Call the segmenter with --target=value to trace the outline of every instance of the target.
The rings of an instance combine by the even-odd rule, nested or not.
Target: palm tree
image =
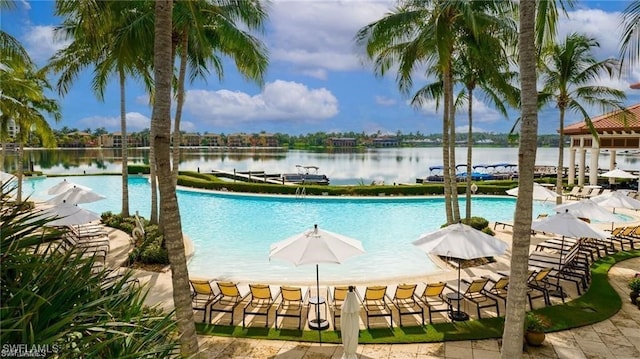
[[[528,260],[532,217],[533,187],[534,171],[537,147],[537,130],[538,126],[537,109],[536,66],[536,0],[521,0],[519,6],[520,17],[519,44],[518,43],[521,84],[521,129],[518,156],[519,180],[519,194],[517,198],[514,220],[514,232],[512,238],[512,242],[510,270],[510,285],[508,293],[505,323],[502,343],[501,358],[506,359],[518,358],[522,357],[523,330],[526,307],[526,297],[528,269]]]
[[[480,31],[480,24],[498,21],[493,16],[500,13],[508,2],[498,1],[474,2],[447,0],[436,1],[406,0],[382,19],[368,25],[359,30],[356,36],[356,43],[365,46],[367,56],[374,61],[374,70],[377,75],[383,76],[395,65],[399,66],[396,78],[400,91],[404,93],[410,92],[413,85],[412,77],[416,70],[427,68],[427,75],[436,75],[442,83],[443,115],[443,153],[445,202],[447,223],[457,222],[460,217],[457,198],[457,183],[455,179],[455,112],[453,94],[454,72],[453,65],[457,54],[456,49],[461,43],[461,38],[465,31],[474,38],[478,38]],[[431,92],[431,96],[440,96],[438,92]]]
[[[160,222],[164,224],[163,229],[164,239],[171,265],[172,275],[173,296],[180,340],[180,352],[183,357],[189,357],[198,353],[198,346],[190,294],[188,269],[186,262],[185,250],[182,233],[180,216],[176,193],[176,186],[171,175],[170,151],[171,141],[171,83],[173,78],[171,49],[172,39],[172,18],[173,0],[160,0],[155,2],[154,47],[154,61],[155,99],[152,114],[152,145],[155,151],[160,197]]]
[[[50,61],[49,68],[60,75],[57,87],[61,94],[68,92],[70,86],[82,70],[92,65],[95,69],[92,85],[94,92],[99,100],[104,100],[104,91],[111,75],[116,73],[120,86],[120,103],[122,166],[122,215],[129,217],[128,182],[128,141],[126,121],[125,87],[127,75],[141,78],[151,93],[151,79],[149,71],[149,62],[151,51],[148,40],[143,36],[150,33],[150,27],[143,28],[134,25],[149,23],[145,19],[144,7],[151,5],[141,1],[113,2],[89,0],[80,2],[70,1],[56,1],[56,15],[64,17],[63,24],[56,29],[57,34],[74,40],[69,46],[57,52]]]
[[[620,64],[630,70],[637,64],[640,63],[640,2],[632,0],[623,12],[623,27],[620,50]]]
[[[564,124],[565,113],[569,110],[580,113],[595,134],[588,112],[583,105],[600,105],[603,109],[622,108],[621,100],[625,98],[625,92],[605,86],[592,85],[591,83],[605,73],[612,76],[618,66],[618,62],[613,59],[598,61],[592,54],[593,48],[599,47],[599,43],[594,39],[580,34],[573,33],[568,35],[562,43],[552,45],[544,49],[542,53],[542,64],[541,72],[543,89],[539,96],[540,104],[554,103],[559,111],[559,127],[560,137],[556,186],[558,195],[557,204],[562,203],[563,174]]]
[[[176,2],[173,15],[174,22],[173,49],[180,53],[180,63],[177,83],[176,98],[176,111],[174,120],[173,141],[173,171],[174,181],[177,181],[179,167],[180,141],[180,125],[182,110],[185,99],[185,93],[184,89],[187,63],[193,68],[190,80],[208,75],[208,65],[212,65],[219,79],[223,79],[223,71],[221,55],[226,55],[234,59],[237,68],[246,79],[254,81],[261,86],[263,82],[263,76],[268,62],[265,47],[261,42],[243,29],[254,30],[262,30],[266,17],[266,13],[261,2],[257,1],[230,2],[226,0],[217,0],[212,2],[202,1]]]
[[[528,270],[528,261],[532,215],[533,178],[537,146],[537,130],[538,126],[537,107],[536,64],[540,57],[540,49],[546,44],[554,42],[558,17],[558,5],[566,15],[566,7],[573,7],[574,0],[545,1],[521,0],[519,11],[520,27],[518,43],[521,89],[520,141],[518,159],[519,175],[519,190],[514,217],[514,229],[512,238],[511,279],[515,282],[509,287],[501,358],[518,358],[522,356],[523,329],[526,310],[526,298]]]

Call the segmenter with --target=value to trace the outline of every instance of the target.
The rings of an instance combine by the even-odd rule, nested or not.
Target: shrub
[[[128,257],[130,266],[138,262],[145,264],[160,264],[164,265],[169,264],[167,249],[163,245],[163,237],[157,225],[151,225],[147,219],[141,218],[145,231],[145,239],[134,242],[134,248]],[[101,215],[104,225],[121,230],[131,235],[132,232],[135,227],[135,217],[123,217],[118,214],[114,214],[110,212],[106,212]]]
[[[551,327],[551,323],[548,318],[544,316],[539,314],[535,314],[532,312],[528,312],[525,321],[525,326],[526,330],[536,332],[543,332],[547,329]]]
[[[636,292],[640,292],[640,277],[637,277],[637,276],[633,278],[628,282],[628,287],[631,291]]]
[[[466,218],[461,220],[462,223],[470,226],[476,229],[481,231],[489,225],[489,221],[481,217],[472,217],[467,220]]]

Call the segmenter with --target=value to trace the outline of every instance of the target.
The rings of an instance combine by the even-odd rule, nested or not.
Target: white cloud
[[[48,60],[55,52],[69,45],[71,41],[57,39],[54,35],[54,26],[44,26],[38,25],[38,26],[30,26],[24,35],[24,45],[27,50],[34,61],[39,62]]]
[[[396,104],[398,102],[394,99],[383,96],[375,96],[375,100],[376,104],[378,104],[382,106],[392,106]]]
[[[338,99],[326,88],[310,89],[303,84],[278,80],[266,84],[263,91],[259,94],[253,96],[239,91],[219,90],[215,91],[199,90],[188,90],[185,105],[185,111],[202,123],[218,126],[229,126],[239,122],[279,121],[292,122],[313,122],[328,119],[338,114]]]
[[[282,61],[292,63],[296,68],[315,69],[321,68],[331,70],[345,71],[361,68],[360,61],[356,54],[354,36],[359,29],[369,23],[380,19],[394,2],[386,0],[384,1],[274,1],[270,9],[270,20],[271,28],[269,40],[270,55],[271,61]]]
[[[118,116],[107,117],[103,116],[91,116],[78,120],[78,124],[92,128],[97,128],[104,127],[109,130],[114,131],[120,131],[120,117]],[[150,118],[137,112],[130,112],[126,114],[127,124],[127,131],[139,131],[150,127]]]
[[[620,34],[621,14],[618,12],[612,12],[608,13],[598,9],[582,9],[568,12],[569,19],[564,18],[559,22],[558,31],[558,41],[562,41],[568,33],[582,33],[594,38],[601,44],[599,49],[594,50],[594,54],[598,59],[602,60],[609,57],[614,57],[618,55],[621,35]]]

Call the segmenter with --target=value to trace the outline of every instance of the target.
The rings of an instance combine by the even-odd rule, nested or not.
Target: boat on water
[[[517,165],[508,163],[499,163],[497,164],[482,164],[472,166],[473,170],[471,174],[471,179],[474,181],[479,181],[501,179],[514,179],[518,178]],[[429,169],[429,175],[423,179],[418,178],[416,182],[418,183],[429,182],[444,182],[444,166],[431,166]],[[467,176],[466,169],[467,164],[460,164],[456,166],[456,180],[460,182],[465,181]]]
[[[314,166],[310,166],[296,165],[298,172],[296,173],[287,173],[281,174],[282,182],[286,182],[298,184],[323,185],[329,185],[329,179],[326,175],[318,173],[320,167]]]

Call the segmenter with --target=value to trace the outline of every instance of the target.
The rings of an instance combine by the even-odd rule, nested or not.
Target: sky
[[[411,106],[407,97],[399,92],[393,73],[384,77],[375,76],[371,64],[361,55],[363,50],[355,45],[354,36],[360,28],[383,17],[396,2],[388,0],[272,0],[269,6],[269,19],[263,34],[254,34],[267,45],[269,65],[262,87],[242,79],[230,60],[225,61],[224,78],[220,81],[215,75],[186,85],[187,94],[181,125],[183,131],[205,133],[238,133],[277,132],[295,135],[319,132],[345,132],[394,134],[400,131],[405,134],[418,131],[424,134],[441,133],[442,109],[437,110],[433,101],[418,109]],[[105,92],[104,102],[99,102],[91,89],[91,69],[81,74],[63,98],[52,92],[52,98],[58,98],[62,108],[63,119],[51,126],[58,130],[64,126],[81,130],[103,127],[112,132],[120,130],[119,108],[120,98],[117,78],[113,77]],[[51,55],[68,44],[56,38],[52,29],[61,22],[53,13],[54,1],[22,1],[12,10],[3,10],[0,15],[0,28],[18,39],[37,63],[43,66]],[[619,52],[621,13],[631,1],[578,1],[574,9],[560,22],[558,40],[573,32],[584,33],[597,39],[601,46],[593,52],[598,59],[617,57]],[[150,126],[151,109],[144,89],[134,80],[127,80],[126,99],[128,131],[139,131]],[[489,105],[476,100],[474,107],[473,130],[479,132],[507,133],[518,115],[514,110],[507,119]],[[598,83],[625,91],[627,95],[626,106],[640,102],[640,90],[631,90],[629,85],[640,81],[640,68],[633,68],[620,77],[599,79]],[[550,106],[539,113],[539,134],[557,133],[558,112]],[[466,110],[460,110],[455,118],[458,131],[467,131]],[[579,114],[567,113],[565,124],[583,121]],[[420,86],[430,80],[416,76],[413,81]],[[591,117],[601,114],[601,108],[589,108]]]

